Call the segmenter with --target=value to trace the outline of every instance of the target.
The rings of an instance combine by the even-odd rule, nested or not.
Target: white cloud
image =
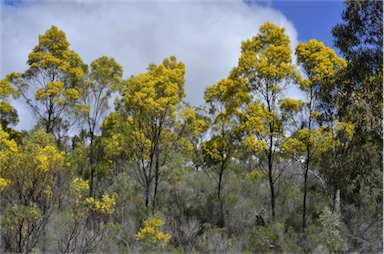
[[[77,52],[88,65],[103,54],[112,57],[123,66],[125,78],[144,71],[149,63],[160,63],[164,58],[174,55],[186,65],[186,86],[187,100],[194,105],[203,104],[203,94],[206,87],[216,83],[227,76],[232,67],[236,66],[240,51],[241,41],[251,37],[257,33],[260,26],[267,21],[286,27],[287,33],[290,37],[293,45],[297,45],[297,33],[294,26],[279,12],[270,8],[247,4],[238,0],[221,2],[216,1],[87,1],[61,2],[31,1],[14,6],[2,5],[1,30],[2,37],[1,58],[1,77],[12,71],[23,72],[27,67],[25,63],[29,54],[38,41],[38,34],[42,34],[54,24],[65,32],[73,50]],[[31,129],[31,117],[29,111],[22,108],[22,104],[16,103],[20,120],[19,129]]]

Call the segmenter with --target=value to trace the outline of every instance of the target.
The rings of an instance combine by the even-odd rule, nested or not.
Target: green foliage
[[[341,224],[340,217],[336,214],[330,211],[328,207],[325,207],[320,216],[318,221],[319,225],[317,228],[313,227],[309,228],[308,231],[309,237],[314,243],[322,245],[331,253],[336,252],[344,252],[348,250],[348,248],[344,234],[344,233],[341,229]]]
[[[366,187],[372,190],[379,189],[382,197],[383,141],[383,135],[382,131],[383,119],[383,56],[382,52],[383,42],[383,4],[379,1],[368,0],[363,2],[351,1],[346,1],[341,23],[335,26],[332,32],[335,40],[335,46],[339,48],[344,57],[348,60],[348,66],[344,73],[340,76],[340,80],[349,85],[341,87],[343,97],[337,96],[339,108],[339,118],[345,119],[344,122],[351,122],[354,126],[354,134],[349,146],[348,153],[344,153],[346,168],[348,170],[345,174],[348,178],[342,184],[347,187],[348,203],[358,205],[365,195],[372,196],[372,192],[363,191]],[[372,213],[371,217],[376,218]]]
[[[283,228],[281,224],[274,224],[266,227],[256,226],[251,230],[250,235],[250,240],[246,248],[247,251],[254,253],[272,253],[281,252],[280,245],[279,247],[280,241],[280,235]]]

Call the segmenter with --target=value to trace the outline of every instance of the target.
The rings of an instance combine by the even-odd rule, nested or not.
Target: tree
[[[342,54],[348,62],[348,66],[339,79],[349,85],[343,87],[342,92],[344,96],[336,98],[339,105],[338,118],[353,123],[355,127],[355,132],[345,159],[345,167],[348,171],[344,173],[343,184],[344,191],[342,196],[345,206],[344,211],[346,215],[342,217],[354,238],[352,245],[361,252],[382,252],[382,236],[381,232],[382,226],[382,210],[383,184],[382,180],[383,164],[383,135],[382,131],[383,117],[383,36],[383,5],[381,1],[369,0],[367,1],[345,1],[345,9],[342,15],[343,22],[335,26],[332,31],[334,38],[335,46],[339,48]],[[358,218],[352,222],[354,217]],[[361,226],[355,228],[357,224]]]
[[[323,210],[319,216],[318,223],[320,224],[318,228],[316,228],[316,233],[309,237],[314,238],[317,243],[325,246],[325,250],[331,253],[344,252],[348,250],[348,246],[344,235],[342,231],[342,227],[340,218],[339,214],[334,213],[326,206]]]
[[[90,196],[93,196],[94,184],[94,175],[100,159],[95,150],[95,136],[99,130],[99,126],[106,115],[109,101],[113,92],[118,90],[121,81],[122,73],[122,67],[113,60],[115,59],[104,56],[91,63],[91,70],[81,90],[77,112],[85,124],[89,135],[89,140],[90,142],[89,147],[90,153],[89,157],[90,167]]]
[[[383,6],[381,1],[370,0],[366,1],[345,1],[345,7],[342,16],[344,22],[334,27],[332,33],[334,37],[335,46],[339,48],[348,62],[348,66],[339,79],[348,84],[342,88],[342,92],[343,96],[337,98],[339,106],[338,118],[355,123],[356,134],[353,140],[353,159],[350,165],[354,172],[350,175],[354,178],[349,180],[356,182],[356,189],[360,188],[364,181],[373,181],[367,180],[373,172],[382,172],[382,124],[383,120],[382,116],[383,100],[382,96],[383,92],[383,56],[382,52],[383,40]],[[367,171],[362,169],[367,168],[375,169]],[[366,155],[375,150],[374,154]],[[381,181],[376,184],[382,186]],[[377,179],[380,177],[374,176],[372,177]],[[379,154],[375,151],[380,151]]]
[[[71,253],[75,252],[82,253],[88,253],[93,251],[102,241],[106,236],[106,225],[110,216],[114,213],[117,195],[114,192],[111,196],[108,194],[104,194],[101,199],[96,199],[92,197],[88,197],[89,187],[88,181],[85,181],[79,178],[75,178],[72,182],[70,188],[70,192],[68,196],[69,203],[66,211],[59,215],[58,223],[54,225],[58,228],[55,230],[57,249],[60,253]],[[89,225],[89,218],[91,217],[95,218],[92,225]]]
[[[212,86],[208,87],[205,92],[205,100],[210,106],[210,112],[214,118],[211,127],[212,135],[210,139],[202,143],[201,148],[205,165],[213,170],[217,175],[217,198],[219,202],[219,207],[218,226],[223,228],[225,223],[223,203],[223,196],[222,192],[223,184],[223,176],[235,153],[239,144],[240,139],[239,134],[239,124],[236,115],[236,110],[247,97],[246,91],[242,90],[244,88],[239,81],[229,76],[229,77]]]
[[[382,52],[383,40],[383,6],[382,2],[373,0],[365,1],[345,1],[346,8],[343,12],[342,16],[344,23],[336,25],[332,31],[334,38],[335,46],[339,48],[346,59],[349,63],[345,73],[341,78],[350,84],[343,89],[346,95],[341,102],[342,106],[342,114],[350,118],[354,116],[360,118],[359,122],[363,131],[373,132],[376,138],[382,139],[382,130],[381,126],[382,120],[382,106],[383,56]],[[370,110],[364,119],[358,114],[351,114],[347,112],[360,112],[364,106]]]
[[[2,241],[6,252],[30,253],[40,240],[42,236],[46,233],[45,229],[51,215],[54,203],[58,194],[58,176],[64,171],[64,155],[56,148],[53,136],[46,134],[44,131],[38,130],[33,131],[23,142],[23,147],[18,147],[14,141],[8,139],[8,134],[0,128],[0,143],[1,148],[0,153],[1,194],[3,202],[1,228]]]
[[[196,171],[202,169],[204,163],[201,152],[201,146],[203,142],[207,137],[209,128],[210,120],[207,115],[206,117],[205,108],[196,107],[192,107],[187,104],[186,107],[179,112],[178,117],[177,123],[175,125],[175,130],[177,134],[177,138],[178,140],[175,145],[174,149],[180,152],[185,155],[187,159],[187,163],[191,163],[195,167]]]
[[[171,235],[161,232],[159,229],[160,226],[164,225],[164,219],[160,217],[152,217],[154,218],[149,218],[145,220],[144,219],[143,225],[144,223],[144,228],[141,228],[139,232],[135,235],[137,241],[143,242],[143,248],[144,252],[151,251],[159,251],[159,248],[164,249],[168,244],[171,238]]]
[[[8,81],[8,77],[6,77],[6,78],[0,81],[0,124],[3,130],[7,132],[11,135],[10,139],[14,138],[16,139],[20,138],[20,133],[12,129],[11,126],[13,126],[17,124],[19,120],[17,111],[16,110],[10,103],[9,99],[12,97],[15,99],[19,97],[19,92],[12,87],[9,83]]]
[[[176,62],[176,57],[173,56],[158,65],[150,64],[147,73],[142,73],[127,80],[123,85],[121,92],[122,98],[116,102],[116,108],[117,114],[112,114],[106,120],[103,125],[106,131],[110,125],[113,129],[109,135],[110,139],[111,150],[116,154],[125,154],[129,161],[132,162],[132,167],[135,176],[138,182],[145,190],[145,198],[144,203],[147,208],[152,200],[152,213],[154,213],[156,208],[156,200],[161,172],[160,167],[166,162],[167,156],[167,146],[170,146],[169,141],[169,136],[175,121],[175,113],[179,104],[183,99],[185,95],[184,90],[184,77],[185,69],[184,64]]]
[[[302,125],[304,128],[298,131],[296,139],[291,141],[293,146],[290,148],[286,147],[286,150],[294,150],[304,157],[303,170],[304,179],[303,202],[302,227],[304,231],[306,225],[306,217],[308,178],[309,170],[313,165],[320,152],[323,150],[325,145],[323,135],[323,126],[319,127],[317,122],[319,115],[320,106],[323,92],[328,87],[335,86],[336,76],[342,70],[346,67],[346,62],[344,59],[337,57],[336,53],[332,49],[328,48],[321,42],[315,40],[311,40],[307,43],[299,43],[296,48],[296,52],[298,64],[302,67],[307,77],[308,78],[301,81],[300,89],[306,94],[308,102],[306,104]]]
[[[43,35],[39,35],[39,43],[29,55],[27,63],[30,67],[23,73],[11,73],[9,76],[9,82],[15,86],[38,119],[45,128],[47,133],[54,133],[59,137],[59,132],[62,127],[68,125],[69,110],[79,97],[78,84],[84,74],[83,64],[81,58],[73,51],[69,49],[69,43],[64,32],[60,30],[54,25]]]
[[[284,136],[283,126],[278,112],[279,106],[279,99],[284,89],[297,78],[297,73],[291,57],[290,41],[289,37],[285,34],[285,28],[267,22],[260,27],[258,34],[251,39],[242,42],[241,51],[241,55],[234,73],[248,89],[251,103],[249,103],[244,115],[244,127],[248,136],[246,139],[248,143],[254,144],[257,152],[262,151],[266,159],[266,170],[268,177],[270,192],[270,200],[272,219],[276,217],[275,204],[277,195],[275,184],[282,174],[282,170],[277,170],[278,162],[279,146]]]

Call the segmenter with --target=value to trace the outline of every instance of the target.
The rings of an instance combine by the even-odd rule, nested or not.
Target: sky
[[[112,57],[123,66],[124,79],[145,71],[149,63],[160,63],[165,58],[173,55],[186,65],[186,86],[187,100],[193,105],[200,105],[204,103],[203,96],[205,88],[216,83],[227,76],[230,70],[235,66],[240,55],[241,42],[257,34],[259,27],[267,21],[286,28],[286,33],[290,36],[292,49],[301,41],[307,41],[314,38],[324,42],[326,46],[333,47],[331,31],[334,26],[341,22],[341,14],[344,7],[341,0],[325,1],[308,1],[202,0],[146,0],[142,1],[120,0],[69,0],[65,1],[31,0],[16,1],[12,0],[1,0],[1,37],[0,78],[11,72],[24,72],[28,67],[26,63],[28,55],[38,43],[38,34],[44,34],[53,24],[66,33],[71,49],[78,53],[85,63],[89,64],[94,60],[104,55]],[[18,110],[20,122],[16,128],[30,130],[33,126],[36,119],[21,100],[12,101],[13,106]],[[287,93],[291,97],[298,96],[295,88]]]

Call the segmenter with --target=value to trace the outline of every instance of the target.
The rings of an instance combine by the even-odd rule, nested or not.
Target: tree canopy
[[[285,28],[268,22],[262,25],[254,36],[241,42],[239,60],[226,77],[206,87],[204,93],[205,105],[191,106],[185,99],[186,72],[189,67],[172,55],[157,63],[150,63],[144,72],[124,78],[122,66],[111,57],[101,55],[88,65],[72,50],[64,32],[54,25],[41,36],[27,59],[28,68],[25,72],[8,74],[0,83],[0,192],[2,203],[0,210],[0,252],[94,253],[115,252],[235,253],[382,252],[382,150],[382,4],[377,1],[346,1],[342,24],[336,25],[332,32],[341,54],[315,39],[300,43],[293,49]],[[13,100],[23,101],[37,119],[33,130],[19,132],[14,129],[19,119]],[[303,99],[288,98],[286,90],[291,86]]]

